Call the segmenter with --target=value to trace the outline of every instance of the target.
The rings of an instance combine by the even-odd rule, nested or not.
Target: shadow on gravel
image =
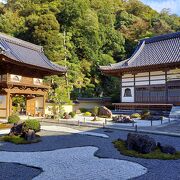
[[[62,149],[75,147],[90,146],[94,146],[99,148],[94,155],[100,158],[105,158],[120,159],[139,163],[148,169],[148,173],[140,177],[135,178],[141,180],[147,179],[151,179],[155,180],[158,179],[169,180],[171,179],[176,180],[180,179],[180,170],[179,172],[180,164],[180,160],[169,160],[171,161],[163,160],[151,160],[129,157],[122,155],[115,149],[111,142],[119,138],[126,139],[128,131],[108,130],[110,129],[96,128],[98,129],[88,130],[87,131],[98,133],[108,134],[109,138],[105,138],[86,135],[75,134],[71,134],[59,132],[42,131],[40,134],[42,137],[42,141],[38,143],[25,145],[17,145],[10,143],[0,143],[0,151],[28,152],[50,151],[58,149]],[[152,135],[148,134],[152,137],[157,141],[161,142],[163,144],[170,144],[177,148],[177,150],[180,150],[180,138],[176,137],[172,137],[159,135]],[[73,127],[77,129],[79,127]],[[0,173],[1,175],[1,168]]]

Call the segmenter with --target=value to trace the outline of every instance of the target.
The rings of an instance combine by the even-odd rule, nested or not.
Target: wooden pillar
[[[12,115],[12,95],[10,93],[9,102],[9,108],[10,110],[9,115]]]
[[[167,69],[165,72],[165,97],[166,105],[168,102],[168,92],[167,79]]]
[[[10,114],[10,92],[11,91],[7,90],[6,99],[6,118],[8,118]]]
[[[148,100],[150,104],[151,100],[150,102],[151,95],[151,87],[150,89],[151,81],[151,75],[149,70],[149,85],[148,89],[149,91],[149,95]]]
[[[44,94],[43,99],[43,117],[45,117],[45,110],[46,98],[46,94]]]

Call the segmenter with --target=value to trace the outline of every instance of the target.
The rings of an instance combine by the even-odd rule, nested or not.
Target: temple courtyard
[[[76,180],[85,179],[91,180],[92,179],[102,180],[106,179],[108,180],[131,179],[144,180],[148,179],[159,180],[159,179],[168,180],[172,179],[176,180],[180,179],[180,173],[179,169],[180,165],[180,160],[166,160],[146,159],[130,157],[122,155],[114,148],[113,141],[119,138],[126,139],[128,131],[116,130],[99,128],[76,126],[61,125],[52,123],[45,123],[41,123],[41,132],[37,133],[41,136],[42,141],[38,143],[22,145],[17,145],[6,142],[0,142],[0,179],[16,180],[41,179],[72,179]],[[170,144],[180,151],[180,138],[178,137],[150,134],[155,140],[164,144]],[[8,133],[5,131],[1,131],[1,134]]]

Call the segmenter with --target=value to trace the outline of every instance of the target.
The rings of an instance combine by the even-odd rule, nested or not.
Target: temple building
[[[45,76],[56,75],[62,76],[66,73],[67,69],[64,67],[55,64],[50,61],[44,54],[42,47],[19,39],[0,33],[0,118],[6,118],[12,114],[12,98],[19,95],[25,97],[26,101],[26,107],[25,111],[26,115],[37,116],[43,116],[45,112],[45,102],[47,93],[50,87],[49,85],[45,84],[43,79]]]
[[[154,106],[166,105],[170,104],[175,105],[180,105],[180,32],[176,32],[178,33],[173,33],[140,40],[140,41],[134,53],[130,58],[115,64],[111,64],[107,66],[100,66],[100,69],[103,74],[118,77],[121,86],[120,93],[120,103],[118,104],[120,108],[124,106],[133,105],[141,105],[142,107],[146,107],[143,105]]]

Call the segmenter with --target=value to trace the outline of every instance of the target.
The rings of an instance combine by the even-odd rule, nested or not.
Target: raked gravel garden
[[[109,180],[132,179],[145,180],[143,179],[160,180],[158,179],[167,180],[176,180],[180,179],[180,160],[168,160],[146,159],[130,157],[122,155],[114,148],[113,141],[119,138],[126,139],[128,132],[115,130],[109,130],[101,128],[98,129],[85,127],[79,127],[75,126],[73,127],[58,125],[47,123],[42,123],[41,132],[37,133],[41,136],[41,142],[31,144],[17,145],[7,142],[0,142],[0,168],[0,179],[4,180],[5,179],[11,180],[12,179],[22,180],[27,179],[65,179],[69,180],[72,179],[76,180],[85,179],[89,180],[94,179],[101,180],[105,179]],[[152,135],[150,136],[164,144],[168,143],[174,146],[178,150],[180,150],[180,138],[174,137]]]

